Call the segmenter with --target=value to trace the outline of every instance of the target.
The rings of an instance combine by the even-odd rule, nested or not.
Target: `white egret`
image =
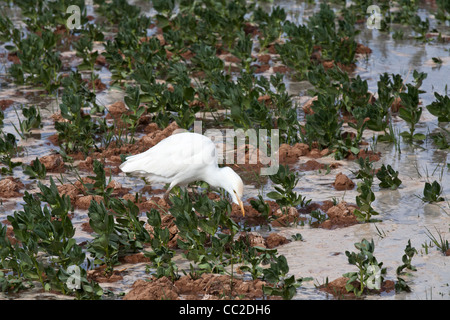
[[[164,183],[170,183],[167,193],[176,185],[184,187],[190,183],[196,181],[205,181],[211,186],[217,188],[222,188],[230,194],[232,201],[240,206],[243,215],[245,215],[242,199],[244,186],[241,178],[234,170],[229,167],[219,167],[217,153],[215,145],[213,141],[207,137],[197,133],[184,132],[169,136],[145,152],[135,155],[127,157],[125,162],[120,165],[120,169],[124,172],[143,177],[151,182]]]

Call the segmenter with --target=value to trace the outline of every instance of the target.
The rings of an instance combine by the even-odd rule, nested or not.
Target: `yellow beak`
[[[245,212],[243,203],[237,195],[236,195],[241,211],[243,215],[244,218],[245,216]]]

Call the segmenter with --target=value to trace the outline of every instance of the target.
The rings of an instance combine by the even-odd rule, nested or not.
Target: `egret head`
[[[244,185],[242,180],[240,176],[232,169],[228,167],[222,167],[223,176],[223,180],[221,182],[223,188],[231,195],[232,201],[240,206],[243,216],[245,216],[245,213],[242,200],[243,193],[244,189]]]

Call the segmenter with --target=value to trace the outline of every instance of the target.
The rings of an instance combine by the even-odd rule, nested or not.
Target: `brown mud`
[[[133,285],[130,291],[124,296],[123,300],[159,300],[163,299],[172,300],[177,300],[181,299],[186,300],[211,300],[228,299],[253,300],[263,297],[263,286],[267,285],[264,281],[258,280],[245,281],[237,278],[232,278],[228,275],[222,275],[208,274],[204,273],[199,278],[193,278],[189,275],[183,276],[173,282],[168,277],[163,277],[158,279],[153,278],[137,280]]]

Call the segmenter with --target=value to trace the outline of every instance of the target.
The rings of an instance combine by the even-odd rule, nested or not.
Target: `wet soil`
[[[130,291],[124,296],[123,300],[159,300],[163,299],[174,300],[184,299],[189,300],[202,300],[237,299],[252,300],[263,297],[263,292],[262,287],[267,284],[260,280],[245,281],[240,279],[232,278],[228,275],[203,274],[198,278],[193,278],[189,275],[183,276],[179,279],[173,282],[166,277],[158,278],[151,278],[144,280],[137,280],[133,285]]]
[[[332,281],[325,285],[320,286],[319,289],[331,295],[337,299],[362,299],[356,296],[353,292],[347,292],[345,287],[349,278],[344,277],[340,277]],[[395,290],[394,288],[395,284],[393,280],[386,280],[382,282],[379,290],[375,289],[365,289],[363,294],[366,295],[368,294],[373,295],[379,295],[385,293],[389,293]],[[351,283],[355,287],[359,288],[361,282],[355,281]]]
[[[7,177],[1,180],[0,181],[0,199],[13,198],[20,197],[24,195],[20,192],[24,187],[24,184],[21,182],[19,178],[9,177]]]

